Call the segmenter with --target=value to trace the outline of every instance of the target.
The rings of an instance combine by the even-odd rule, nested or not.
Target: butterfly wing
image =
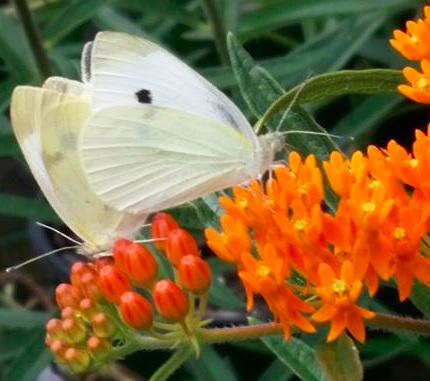
[[[221,92],[195,71],[166,50],[155,44],[139,37],[117,32],[100,32],[96,36],[94,41],[86,46],[82,55],[82,65],[83,78],[90,83],[94,91],[93,100],[95,109],[122,104],[144,103],[178,109],[219,121],[234,128],[247,137],[248,140],[257,145],[258,141],[250,125],[239,109]]]
[[[258,150],[246,137],[230,127],[216,120],[175,109],[151,105],[138,104],[134,105],[108,107],[93,114],[82,130],[79,141],[80,155],[88,180],[97,194],[108,204],[120,210],[125,210],[137,213],[157,211],[193,200],[204,195],[248,180],[253,172],[259,173],[260,167]]]
[[[64,222],[94,251],[108,249],[112,240],[120,236],[125,236],[129,237],[138,230],[146,215],[135,215],[117,211],[104,204],[98,196],[90,188],[83,173],[77,151],[77,136],[90,112],[89,104],[79,96],[50,89],[21,86],[14,90],[11,103],[11,117],[14,131],[27,162],[40,187],[53,208]]]

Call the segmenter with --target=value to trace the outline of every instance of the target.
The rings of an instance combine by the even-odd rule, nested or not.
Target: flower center
[[[307,225],[307,221],[304,219],[299,219],[295,221],[294,226],[295,230],[300,231],[304,231],[306,229]]]
[[[416,87],[420,89],[425,90],[428,88],[429,84],[429,82],[425,75],[421,76],[420,77],[416,83]]]
[[[335,280],[332,285],[332,289],[336,295],[341,296],[347,291],[347,286],[344,281],[340,280]]]
[[[396,240],[401,240],[405,238],[406,237],[406,233],[404,228],[400,227],[397,227],[394,229],[393,236]]]
[[[362,209],[364,213],[367,213],[375,211],[376,207],[374,203],[370,202],[365,202],[367,203],[362,204]]]
[[[271,274],[271,270],[269,266],[264,265],[260,265],[257,269],[256,271],[256,275],[260,278],[268,277]]]

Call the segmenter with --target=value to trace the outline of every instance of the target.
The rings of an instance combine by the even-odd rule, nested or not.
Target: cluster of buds
[[[50,319],[46,326],[46,342],[58,362],[65,364],[74,372],[80,372],[97,367],[113,359],[135,350],[136,336],[152,338],[152,342],[167,341],[167,345],[173,345],[175,340],[191,339],[194,331],[202,326],[211,279],[211,270],[205,261],[200,257],[197,243],[189,233],[180,227],[172,217],[164,213],[159,213],[153,219],[151,229],[153,244],[159,253],[166,256],[172,267],[173,279],[160,279],[157,260],[147,246],[121,238],[115,242],[112,249],[112,256],[99,259],[94,263],[77,262],[71,267],[69,284],[63,283],[56,288],[56,299],[61,312],[61,319]]]

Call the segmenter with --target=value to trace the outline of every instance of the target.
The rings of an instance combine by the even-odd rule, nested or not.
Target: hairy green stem
[[[194,352],[192,348],[188,345],[184,345],[176,350],[174,354],[152,375],[149,381],[164,381],[168,379]]]
[[[219,343],[233,341],[252,339],[259,338],[263,336],[274,335],[282,333],[284,329],[280,323],[269,322],[271,323],[267,323],[256,325],[221,328],[203,328],[196,331],[195,336],[201,341],[205,343]]]
[[[220,57],[221,63],[226,66],[229,65],[229,56],[227,47],[226,36],[227,35],[224,24],[217,5],[215,0],[202,0],[202,4],[209,24],[212,30],[213,35],[216,48]]]
[[[430,335],[430,321],[428,320],[410,318],[379,313],[372,319],[364,321],[369,328],[375,328],[387,331],[401,331],[414,333],[422,335]]]
[[[22,24],[31,49],[33,53],[39,72],[43,78],[48,78],[51,74],[51,69],[49,59],[47,55],[46,51],[44,47],[40,32],[34,20],[30,9],[26,0],[14,0],[15,7]]]

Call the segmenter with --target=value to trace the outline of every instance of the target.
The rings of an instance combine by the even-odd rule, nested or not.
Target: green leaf
[[[11,331],[12,330],[3,331],[0,335],[0,341],[2,345],[0,347],[0,362],[15,358],[22,350],[28,342],[29,335],[29,331],[21,328]]]
[[[347,18],[326,31],[321,32],[309,39],[287,54],[279,57],[258,61],[258,65],[270,73],[284,87],[288,88],[307,78],[308,76],[340,69],[353,57],[381,25],[385,18],[378,14],[369,14],[364,17],[356,18]],[[202,71],[203,75],[221,88],[236,86],[236,84],[230,68],[208,68]]]
[[[153,39],[149,34],[144,32],[140,26],[129,18],[112,7],[102,7],[97,13],[94,18],[94,23],[98,26],[100,30],[112,30],[119,31],[151,39]]]
[[[198,358],[192,358],[188,360],[185,366],[192,373],[194,381],[236,381],[237,378],[231,366],[231,364],[222,358],[212,346],[202,346],[200,354]]]
[[[370,0],[327,0],[323,1],[317,0],[306,0],[286,2],[282,0],[266,4],[252,10],[242,16],[239,31],[241,38],[249,39],[268,32],[286,25],[306,19],[310,19],[320,17],[330,17],[336,15],[349,15],[354,12],[357,18],[369,11],[374,14],[378,14],[382,17],[391,11],[392,12],[407,6],[413,7],[416,2],[409,0],[382,0],[378,1]]]
[[[37,71],[34,59],[26,38],[19,24],[12,18],[0,12],[0,56],[5,62],[13,76],[22,79],[23,81],[27,81],[36,75]]]
[[[420,310],[427,319],[430,319],[430,296],[429,287],[419,282],[414,282],[412,289],[411,296],[410,294],[410,299],[415,306]]]
[[[22,329],[37,328],[45,325],[46,321],[50,318],[51,314],[46,313],[42,312],[23,310],[11,310],[3,308],[0,308],[0,328],[11,329],[21,328]]]
[[[44,39],[48,42],[49,46],[55,45],[59,40],[95,15],[101,8],[110,4],[114,0],[87,0],[85,1],[77,0],[67,2],[67,5],[61,8],[60,9],[46,26],[43,31]]]
[[[330,132],[336,135],[340,135],[357,138],[361,135],[371,133],[384,118],[396,107],[403,101],[401,95],[381,94],[366,97],[362,102],[354,106],[354,109],[338,122]]]
[[[303,104],[311,102],[316,102],[330,98],[348,94],[368,94],[391,93],[397,93],[397,86],[404,81],[400,71],[385,69],[369,69],[359,71],[347,70],[318,75],[307,80],[303,86],[297,86],[281,96],[271,105],[259,122],[262,124],[275,114],[280,112],[289,108],[293,99],[295,104]]]
[[[257,381],[286,381],[292,378],[293,374],[280,360],[276,359],[266,369],[260,376]]]
[[[324,375],[316,359],[314,350],[302,341],[292,336],[288,342],[282,337],[264,337],[260,339],[277,357],[284,364],[295,373],[297,377],[304,381],[323,381],[327,380]],[[255,319],[249,318],[251,324],[255,324],[259,322]]]
[[[278,83],[262,68],[256,65],[252,58],[230,32],[227,38],[228,49],[232,67],[242,95],[251,111],[257,117],[261,117],[267,109],[273,102],[285,93]]]
[[[61,221],[46,201],[33,199],[24,197],[2,193],[0,193],[0,214],[15,217],[21,217],[48,223],[57,223]]]
[[[0,134],[0,157],[8,156],[19,157],[21,158],[21,151],[17,143],[15,136],[11,133],[6,133],[4,134]]]
[[[347,334],[342,334],[335,342],[322,344],[317,348],[316,353],[317,359],[319,363],[324,370],[328,380],[333,381],[361,381],[363,378],[363,370],[359,356],[359,353],[352,339]]]
[[[22,351],[9,368],[3,381],[34,381],[38,375],[48,364],[52,359],[51,354],[44,342],[45,328],[36,330],[30,335],[27,338],[27,344]]]

